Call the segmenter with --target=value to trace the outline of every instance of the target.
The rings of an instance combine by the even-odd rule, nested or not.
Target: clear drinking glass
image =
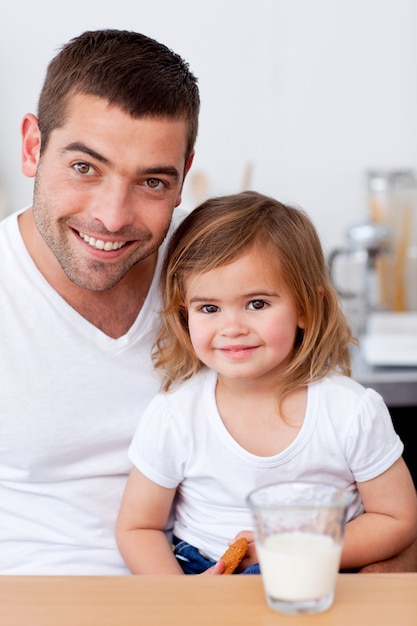
[[[267,602],[272,609],[289,614],[309,614],[322,612],[330,608],[333,603],[337,575],[339,571],[346,519],[347,508],[353,497],[351,493],[323,483],[295,482],[269,484],[250,493],[247,499],[254,521],[255,539],[265,593]]]

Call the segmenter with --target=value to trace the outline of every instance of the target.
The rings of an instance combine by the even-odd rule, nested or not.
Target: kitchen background
[[[33,182],[20,173],[20,122],[26,111],[36,112],[37,100],[47,63],[63,43],[87,29],[118,28],[137,30],[162,41],[184,57],[199,80],[202,100],[201,121],[195,161],[185,186],[183,204],[190,209],[206,195],[235,192],[250,187],[303,207],[311,216],[319,232],[326,254],[345,244],[348,227],[368,220],[371,212],[365,174],[370,168],[417,169],[417,0],[198,0],[118,0],[114,4],[96,0],[73,0],[63,3],[52,0],[14,0],[0,6],[0,217],[31,203]],[[417,413],[417,369],[400,368],[370,368],[365,364],[354,371],[360,381],[379,390],[390,406],[396,428],[405,443],[405,456],[417,484],[417,468],[413,422]],[[414,331],[406,337],[408,349],[417,336]],[[417,348],[410,359],[417,365]],[[386,334],[378,344],[386,347]],[[414,230],[417,223],[414,209]]]
[[[119,0],[114,4],[95,0],[60,3],[50,0],[15,0],[0,7],[0,83],[1,87],[0,144],[0,214],[4,215],[31,202],[33,182],[20,173],[20,121],[27,111],[34,112],[47,63],[63,42],[87,29],[113,27],[139,30],[166,43],[185,58],[199,79],[202,99],[201,123],[194,166],[186,184],[183,203],[190,208],[206,194],[231,193],[248,186],[303,207],[312,216],[327,251],[343,243],[347,228],[369,217],[365,172],[368,168],[417,168],[417,2],[413,0],[215,0]]]

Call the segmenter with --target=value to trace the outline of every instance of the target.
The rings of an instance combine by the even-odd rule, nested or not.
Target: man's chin
[[[84,276],[74,272],[68,272],[64,271],[67,277],[72,283],[81,289],[91,292],[106,292],[111,290],[117,286],[123,279],[127,273],[127,271],[116,276],[104,276],[100,277],[98,272],[92,271],[86,276]]]

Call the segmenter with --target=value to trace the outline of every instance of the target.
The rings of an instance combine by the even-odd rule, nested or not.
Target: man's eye
[[[218,311],[218,307],[214,305],[208,304],[203,306],[202,306],[200,310],[205,313],[214,313]]]
[[[267,303],[265,301],[261,300],[254,300],[249,303],[249,308],[256,310],[261,310],[267,307]]]
[[[160,179],[155,178],[151,178],[146,180],[148,187],[150,187],[152,189],[157,189],[162,184],[160,180]]]
[[[74,164],[74,169],[79,173],[84,175],[90,173],[92,169],[90,164],[82,162],[81,162]]]

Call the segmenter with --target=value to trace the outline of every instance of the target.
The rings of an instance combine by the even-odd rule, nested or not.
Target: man
[[[33,207],[7,218],[1,225],[0,304],[1,334],[0,381],[0,574],[127,574],[114,540],[114,525],[122,492],[130,466],[126,452],[142,410],[159,386],[151,365],[150,355],[158,306],[157,287],[160,261],[174,209],[180,204],[184,180],[192,162],[198,125],[199,99],[197,80],[180,57],[154,40],[137,33],[110,30],[85,33],[66,44],[49,65],[36,116],[27,114],[22,121],[22,169],[26,176],[35,177]]]

